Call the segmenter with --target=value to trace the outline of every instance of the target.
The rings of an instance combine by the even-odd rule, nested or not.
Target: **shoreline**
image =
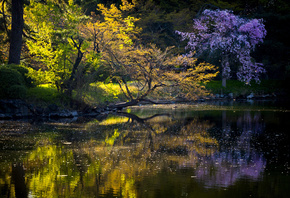
[[[0,100],[0,120],[7,120],[30,119],[61,119],[66,118],[89,117],[95,117],[120,111],[120,110],[128,108],[135,108],[133,109],[143,108],[151,103],[148,102],[141,102],[136,105],[129,106],[121,109],[114,108],[110,108],[110,106],[92,107],[83,111],[63,109],[54,104],[50,104],[45,108],[38,107],[37,105],[27,103],[26,101],[18,99],[13,100]],[[194,101],[182,100],[157,100],[155,105],[154,103],[151,107],[155,106],[157,108],[158,105],[166,105],[173,106],[172,109],[176,105],[190,105],[207,104],[205,103],[211,104],[239,102],[245,102],[250,103],[257,102],[261,101],[262,102],[268,101],[279,102],[287,104],[287,98],[270,97],[268,98],[263,97],[249,98],[245,98],[239,99],[226,97],[226,98],[203,99]]]

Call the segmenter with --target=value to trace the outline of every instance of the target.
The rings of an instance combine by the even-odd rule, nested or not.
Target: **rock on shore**
[[[17,100],[0,100],[0,119],[11,119],[15,118],[36,117],[48,117],[61,118],[74,117],[78,116],[78,112],[76,111],[72,111],[64,109],[60,109],[57,105],[52,104],[45,108],[41,108],[31,104],[29,104],[25,101],[16,99]]]

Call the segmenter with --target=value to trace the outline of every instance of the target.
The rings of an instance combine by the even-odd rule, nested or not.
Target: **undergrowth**
[[[41,106],[46,106],[50,104],[55,104],[61,106],[66,106],[67,102],[67,100],[63,94],[59,93],[55,87],[49,84],[41,84],[43,85],[39,85],[36,87],[28,89],[27,95],[27,99],[29,102],[37,104]]]
[[[227,80],[227,88],[222,88],[221,81],[211,81],[204,86],[213,94],[226,94],[233,93],[234,97],[245,96],[249,95],[250,93],[254,93],[256,95],[271,94],[275,93],[280,90],[281,86],[281,81],[264,80],[259,84],[253,83],[250,85],[246,85],[243,83],[236,80]],[[91,106],[101,106],[119,102],[129,101],[124,95],[118,84],[112,83],[107,84],[102,82],[98,82],[96,83],[92,83],[89,88],[84,94],[82,100],[87,104]],[[47,84],[43,84],[33,88],[29,88],[27,92],[27,98],[29,102],[39,104],[44,106],[50,104],[55,104],[66,107],[69,103],[69,99],[64,96],[64,94],[59,93],[56,88],[51,85]],[[172,90],[169,88],[162,88],[156,90],[152,94],[148,95],[148,99],[156,100],[160,100],[164,99],[167,100],[174,99],[174,96],[171,95]],[[129,86],[135,96],[136,96],[137,92],[137,88],[134,83],[130,83]]]
[[[247,85],[242,82],[235,80],[227,80],[227,84],[226,88],[222,88],[222,82],[220,81],[212,81],[208,83],[205,85],[206,89],[210,90],[212,94],[226,94],[233,93],[234,97],[242,96],[246,96],[252,93],[256,95],[261,95],[272,94],[283,91],[282,90],[282,82],[277,80],[261,80],[260,84],[252,82],[251,85]]]

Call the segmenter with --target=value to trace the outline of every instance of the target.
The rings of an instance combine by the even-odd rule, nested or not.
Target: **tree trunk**
[[[154,104],[159,104],[155,102],[147,99],[134,99],[128,102],[121,103],[113,105],[110,105],[108,106],[109,110],[115,110],[113,109],[120,110],[127,107],[136,105],[140,102],[143,101],[148,102]]]
[[[226,78],[224,77],[222,77],[222,87],[226,88]]]
[[[16,64],[20,64],[20,60],[22,43],[22,36],[24,23],[23,14],[23,0],[12,0],[12,26],[10,38],[9,58],[8,64],[12,64],[12,63]]]
[[[75,63],[74,63],[72,72],[67,84],[68,89],[66,93],[69,97],[72,97],[72,91],[76,86],[76,73],[83,56],[83,53],[79,52],[77,57]]]
[[[225,88],[226,88],[226,80],[230,78],[230,68],[229,55],[224,55],[222,58],[221,67],[222,65],[222,87]]]
[[[72,92],[73,90],[76,86],[76,73],[81,62],[84,54],[81,50],[81,46],[83,42],[83,40],[81,39],[79,39],[79,45],[77,45],[76,41],[72,38],[71,38],[73,42],[75,47],[77,48],[78,52],[77,57],[75,61],[73,66],[71,75],[67,82],[67,89],[66,93],[71,99],[72,97]]]

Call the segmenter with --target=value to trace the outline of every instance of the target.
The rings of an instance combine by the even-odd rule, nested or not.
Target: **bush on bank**
[[[43,105],[47,105],[52,103],[62,106],[69,106],[69,102],[65,95],[58,92],[56,88],[49,84],[35,86],[35,84],[31,78],[27,74],[29,73],[28,69],[23,66],[15,65],[10,65],[0,66],[0,99],[27,99],[29,102]],[[252,93],[256,95],[270,94],[273,95],[283,92],[283,82],[272,80],[262,80],[261,84],[254,83],[250,85],[246,85],[243,83],[236,80],[227,80],[227,88],[223,88],[221,85],[221,81],[211,81],[204,86],[213,94],[227,94],[232,93],[235,97],[246,96]],[[107,83],[100,82],[96,83],[92,83],[89,88],[84,94],[83,101],[89,105],[93,106],[97,105],[98,106],[116,102],[125,101],[126,99],[123,95],[118,85],[113,83]],[[150,99],[161,99],[165,97],[161,89],[150,97]],[[134,82],[129,85],[134,87]]]
[[[10,66],[4,66],[0,67],[0,98],[3,99],[14,99],[25,98],[27,90],[27,89],[24,76],[17,70],[9,67]]]

